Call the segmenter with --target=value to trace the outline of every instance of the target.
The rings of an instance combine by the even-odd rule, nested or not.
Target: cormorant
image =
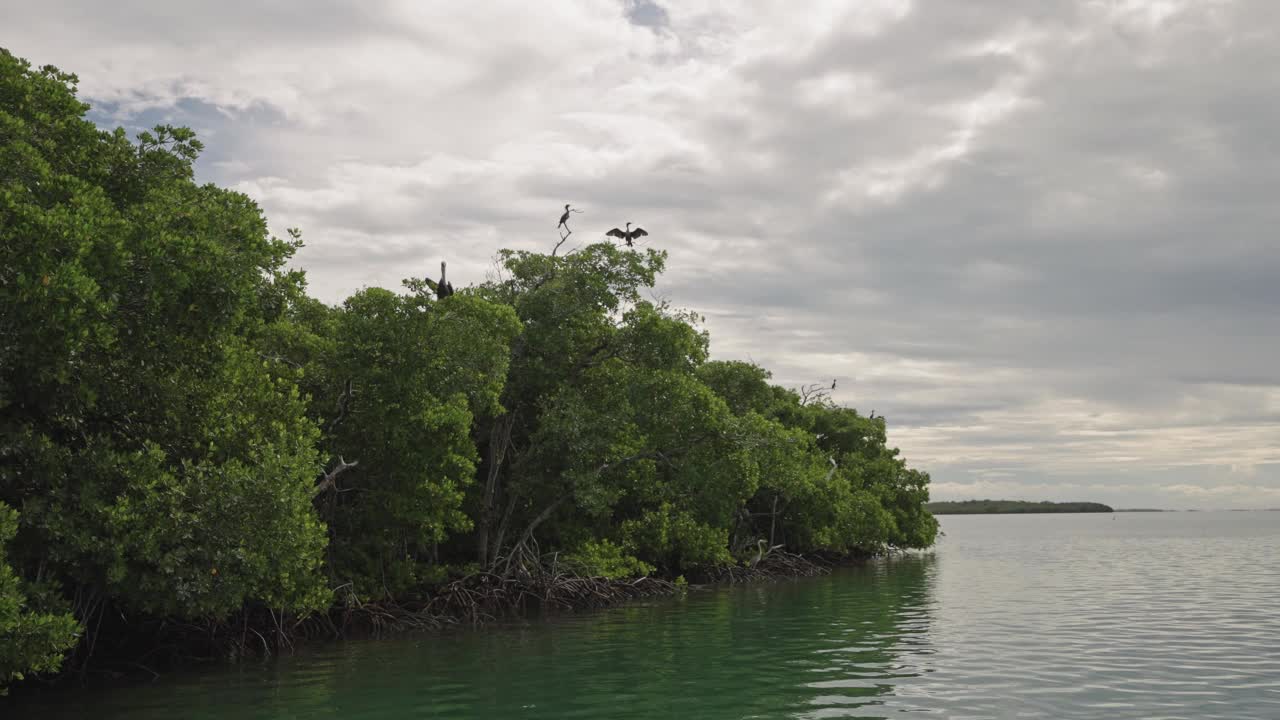
[[[625,231],[615,227],[606,233],[607,236],[617,237],[624,240],[628,247],[632,247],[634,238],[635,239],[649,235],[646,231],[638,227],[633,230],[630,228],[631,223],[627,222]]]
[[[570,217],[571,213],[581,213],[581,210],[571,209],[570,204],[565,204],[565,211],[560,218],[557,228],[558,229],[562,227],[571,234],[571,230],[567,224],[568,220]]]
[[[447,282],[446,277],[446,261],[441,261],[441,274],[440,279],[436,286],[437,298],[442,299],[454,294],[454,289],[451,283]]]

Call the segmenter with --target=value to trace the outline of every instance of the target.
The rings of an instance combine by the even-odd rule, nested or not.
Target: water
[[[1156,514],[943,517],[945,536],[935,552],[882,562],[823,578],[694,593],[687,597],[508,627],[404,639],[337,644],[275,664],[195,673],[110,691],[80,691],[0,710],[3,718],[189,719],[634,718],[889,718],[911,712],[938,718],[1280,719],[1280,513],[1180,513]]]

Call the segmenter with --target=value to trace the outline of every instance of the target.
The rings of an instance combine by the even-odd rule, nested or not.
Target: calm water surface
[[[339,644],[279,663],[168,677],[156,683],[108,691],[78,692],[0,710],[4,717],[124,719],[217,718],[374,720],[428,718],[889,718],[910,712],[938,718],[1216,718],[1277,720],[1280,712],[1280,512],[1021,516],[947,516],[938,550],[810,580],[692,593],[687,597],[517,626],[407,639]]]

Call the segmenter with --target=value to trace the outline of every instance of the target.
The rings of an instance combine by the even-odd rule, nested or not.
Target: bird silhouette
[[[454,289],[451,283],[447,282],[446,277],[446,261],[441,261],[441,273],[439,282],[437,284],[436,290],[438,299],[443,299],[454,294]]]
[[[633,240],[649,235],[646,231],[638,227],[633,230],[630,227],[632,223],[627,222],[625,231],[615,227],[606,233],[606,235],[619,238],[625,241],[627,247],[633,247]]]
[[[764,539],[758,539],[756,556],[749,561],[749,566],[754,567],[763,561],[770,553],[783,547],[783,544],[769,546],[769,542]]]
[[[565,211],[560,218],[557,228],[563,227],[567,230],[571,232],[567,224],[570,217],[571,213],[581,213],[581,210],[571,208],[570,204],[565,204]]]
[[[436,293],[437,299],[443,299],[455,293],[451,283],[446,280],[446,261],[441,261],[441,274],[438,282],[428,277],[423,277],[423,281],[429,289]]]

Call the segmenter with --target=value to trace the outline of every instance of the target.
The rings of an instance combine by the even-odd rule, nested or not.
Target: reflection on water
[[[691,593],[688,597],[494,629],[330,646],[280,663],[170,677],[152,685],[83,693],[13,707],[16,716],[122,718],[341,718],[345,720],[400,718],[767,718],[896,717],[906,710],[946,718],[1280,718],[1280,613],[1274,600],[1280,592],[1280,513],[943,518],[947,535],[935,553],[896,558],[822,578]]]

